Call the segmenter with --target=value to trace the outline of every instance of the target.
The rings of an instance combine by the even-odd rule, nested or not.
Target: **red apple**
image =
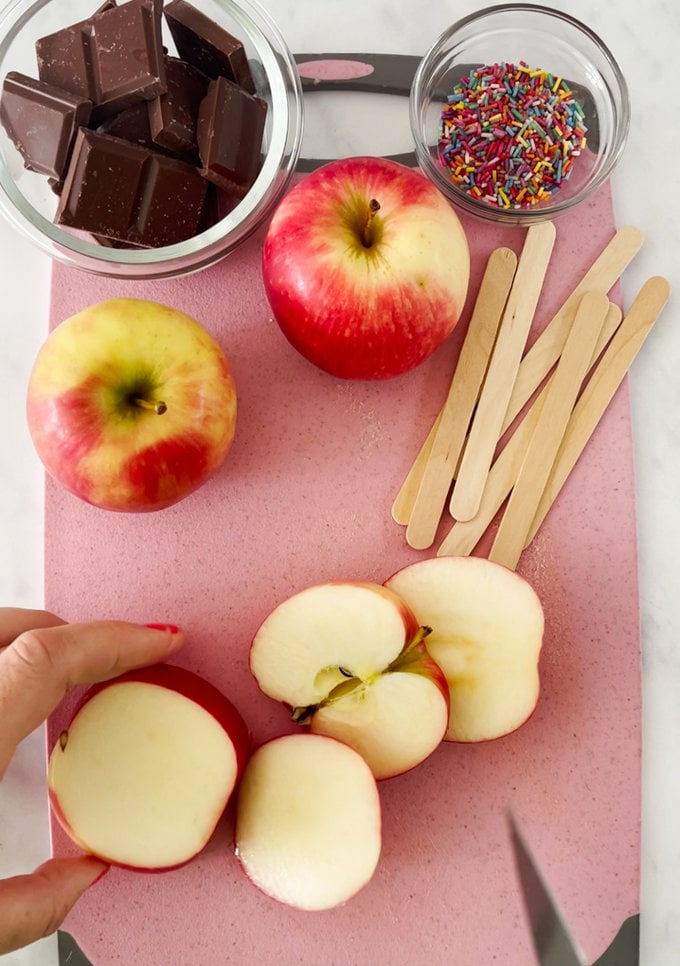
[[[28,425],[36,450],[47,471],[73,494],[96,506],[119,511],[152,511],[174,504],[208,480],[223,462],[235,433],[236,393],[230,367],[222,349],[202,325],[184,313],[152,301],[118,298],[94,304],[55,327],[38,354],[30,379],[27,397]]]
[[[364,760],[357,752],[338,741],[320,735],[296,734],[270,740],[256,750],[247,765],[238,793],[235,838],[236,852],[244,870],[253,883],[269,896],[288,905],[309,911],[329,909],[346,902],[370,881],[378,864],[381,850],[381,807],[376,782]]]
[[[412,611],[396,594],[380,585],[362,582],[336,582],[309,587],[279,604],[260,627],[251,646],[250,667],[263,693],[292,707],[294,719],[315,733],[338,739],[362,755],[377,779],[389,778],[415,767],[440,745],[448,724],[448,687],[442,671],[428,653],[423,642],[429,629],[420,627]]]
[[[84,850],[108,862],[139,870],[160,870],[181,866],[200,852],[210,838],[245,767],[250,749],[249,731],[237,709],[222,693],[192,672],[170,665],[161,664],[130,672],[89,690],[72,720],[51,751],[48,770],[48,787],[52,810],[68,835]]]
[[[263,275],[266,293],[276,319],[287,339],[305,358],[327,372],[342,378],[379,379],[403,374],[426,360],[452,332],[464,305],[469,281],[469,249],[461,223],[446,199],[420,172],[389,160],[370,157],[355,157],[327,163],[293,187],[274,213],[263,244]]]

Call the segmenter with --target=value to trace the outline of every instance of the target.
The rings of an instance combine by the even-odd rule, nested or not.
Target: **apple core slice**
[[[305,589],[279,604],[261,625],[253,641],[250,654],[250,668],[264,693],[295,708],[313,705],[325,699],[333,688],[350,678],[366,681],[382,671],[398,657],[409,640],[418,630],[418,624],[406,605],[391,591],[377,584],[347,581],[315,585]]]
[[[180,668],[161,665],[131,673],[91,690],[51,753],[48,770],[48,787],[53,810],[67,833],[83,849],[110,862],[137,869],[164,869],[179,866],[197,854],[211,837],[245,764],[249,742],[246,726],[234,706],[207,682]]]
[[[365,758],[377,779],[389,778],[415,767],[435,750],[441,742],[448,722],[448,688],[443,674],[421,643],[429,630],[420,627],[410,608],[393,592],[378,584],[346,581],[311,586],[279,604],[259,628],[251,648],[250,667],[261,689],[269,696],[290,706],[297,723],[309,725],[312,732],[337,738],[354,748]]]
[[[389,579],[385,584],[404,599],[419,620],[433,628],[425,643],[428,651],[445,675],[450,693],[450,713],[446,739],[450,741],[473,742],[497,738],[512,732],[525,722],[533,712],[539,696],[539,661],[544,629],[544,616],[540,599],[527,581],[517,573],[484,558],[444,556],[420,561],[404,568]]]
[[[311,718],[310,731],[336,738],[358,751],[369,765],[376,779],[385,779],[405,772],[424,760],[437,749],[448,727],[448,703],[446,695],[436,679],[424,673],[413,673],[409,671],[396,671],[378,676],[371,684],[358,687],[336,701],[320,707]]]
[[[331,738],[309,734],[296,734],[273,739],[255,751],[246,768],[238,793],[235,843],[238,857],[244,870],[253,883],[269,896],[285,904],[304,910],[330,909],[347,901],[370,881],[378,863],[381,847],[381,812],[376,782],[362,757],[347,746]]]

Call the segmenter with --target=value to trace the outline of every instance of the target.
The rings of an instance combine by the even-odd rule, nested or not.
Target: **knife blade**
[[[587,962],[583,953],[567,923],[549,886],[527,844],[511,811],[507,810],[511,841],[522,894],[530,925],[534,946],[540,966],[586,966]],[[640,915],[636,914],[630,916],[624,921],[607,949],[598,957],[593,966],[639,966]]]
[[[508,810],[507,815],[515,861],[525,906],[529,921],[535,950],[540,966],[587,966],[584,954],[570,930],[562,913],[524,838],[512,813]]]

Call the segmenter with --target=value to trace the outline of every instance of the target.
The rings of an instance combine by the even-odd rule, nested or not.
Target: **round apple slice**
[[[309,724],[311,732],[336,737],[362,754],[378,780],[398,775],[419,764],[441,744],[448,723],[448,688],[443,674],[422,643],[429,629],[420,627],[412,611],[395,593],[380,585],[363,582],[337,582],[312,586],[281,603],[262,624],[253,641],[249,665],[262,691],[293,708],[293,717],[301,724]]]
[[[175,666],[163,664],[136,670],[91,689],[51,752],[48,770],[48,790],[53,811],[66,832],[81,848],[111,863],[136,869],[157,870],[179,867],[199,853],[210,838],[241,775],[249,753],[249,732],[236,707],[212,685],[190,672]]]
[[[446,738],[450,741],[473,742],[501,737],[519,728],[532,714],[539,696],[539,661],[544,629],[544,616],[540,599],[526,580],[516,573],[484,558],[445,556],[423,560],[403,568],[385,583],[408,604],[419,620],[433,628],[426,642],[427,649],[446,677],[450,693],[450,715]]]
[[[381,811],[376,782],[361,756],[344,744],[328,737],[308,734],[297,734],[272,739],[254,752],[246,768],[238,793],[235,841],[237,855],[244,870],[253,883],[265,893],[278,901],[303,910],[330,909],[347,901],[370,881],[378,863],[381,847]]]

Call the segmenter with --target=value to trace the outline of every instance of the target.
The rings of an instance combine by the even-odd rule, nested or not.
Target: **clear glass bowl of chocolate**
[[[628,135],[630,112],[627,85],[617,62],[602,40],[586,25],[563,12],[534,4],[514,3],[489,7],[457,21],[436,40],[421,62],[415,76],[410,99],[410,119],[418,164],[452,203],[467,212],[502,223],[525,225],[553,218],[581,203],[607,181],[624,149]]]
[[[0,11],[0,211],[17,229],[51,257],[87,272],[125,278],[162,278],[190,273],[214,264],[252,235],[267,219],[285,191],[296,166],[302,138],[302,93],[294,59],[275,24],[255,0],[98,0],[13,0]]]

